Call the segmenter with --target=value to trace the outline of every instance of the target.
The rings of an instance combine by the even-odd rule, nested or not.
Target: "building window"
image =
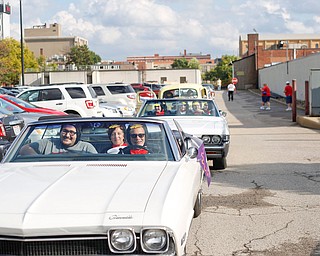
[[[167,77],[161,77],[160,80],[161,84],[165,83],[167,81]]]
[[[319,43],[316,43],[315,46],[315,48],[319,48]]]
[[[40,48],[40,56],[43,56],[44,54],[43,48]]]
[[[187,83],[187,81],[186,77],[180,77],[180,83]]]

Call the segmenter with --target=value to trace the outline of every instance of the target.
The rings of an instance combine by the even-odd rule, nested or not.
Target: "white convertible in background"
[[[228,124],[225,117],[226,113],[219,110],[214,100],[210,99],[188,98],[176,98],[174,99],[157,99],[147,100],[140,109],[137,115],[139,117],[150,117],[167,120],[170,126],[175,126],[173,120],[177,121],[181,126],[184,132],[185,132],[199,138],[203,141],[208,160],[213,160],[213,164],[212,168],[216,170],[227,168],[227,156],[229,151],[230,135]]]
[[[190,226],[193,218],[201,214],[201,202],[203,170],[199,162],[199,155],[204,156],[199,143],[199,139],[185,135],[178,124],[172,131],[166,121],[143,118],[84,118],[68,117],[58,119],[44,119],[26,126],[16,139],[0,164],[0,255],[184,255]],[[125,133],[125,144],[115,150],[115,145],[111,145],[116,136],[112,133],[119,128]],[[146,139],[144,145],[135,145],[135,141]]]

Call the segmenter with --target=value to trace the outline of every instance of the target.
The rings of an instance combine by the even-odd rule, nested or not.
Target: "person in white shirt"
[[[233,101],[233,96],[235,89],[236,91],[236,86],[232,83],[231,83],[227,86],[228,94],[228,101],[231,101],[229,100]]]

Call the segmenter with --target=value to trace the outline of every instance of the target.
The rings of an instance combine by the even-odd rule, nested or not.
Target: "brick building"
[[[210,71],[215,65],[215,60],[211,59],[211,55],[209,54],[195,53],[188,53],[185,49],[184,52],[179,54],[180,55],[166,56],[160,56],[159,54],[155,54],[152,56],[137,56],[127,57],[127,62],[133,63],[137,66],[139,70],[152,69],[171,69],[171,65],[172,65],[175,59],[183,59],[183,58],[189,61],[194,58],[198,60],[201,68],[201,71],[204,72]]]
[[[241,58],[249,56],[255,54],[257,62],[257,69],[283,62],[288,61],[302,57],[304,57],[317,52],[320,52],[320,35],[314,34],[287,34],[267,35],[263,35],[259,36],[256,32],[255,34],[249,34],[245,37],[240,36],[239,41],[239,55]]]
[[[286,34],[260,35],[257,33],[239,37],[239,55],[241,59],[233,62],[234,74],[238,79],[238,83],[237,87],[240,89],[255,88],[258,86],[258,70],[267,67],[291,60],[308,56],[308,55],[320,52],[320,35],[314,34]]]

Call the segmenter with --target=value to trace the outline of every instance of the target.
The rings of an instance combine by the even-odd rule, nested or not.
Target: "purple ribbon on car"
[[[203,142],[200,147],[198,149],[198,153],[197,158],[200,163],[202,169],[203,169],[207,180],[208,186],[210,186],[211,180],[211,173],[209,169],[208,163],[207,162],[207,158]]]

